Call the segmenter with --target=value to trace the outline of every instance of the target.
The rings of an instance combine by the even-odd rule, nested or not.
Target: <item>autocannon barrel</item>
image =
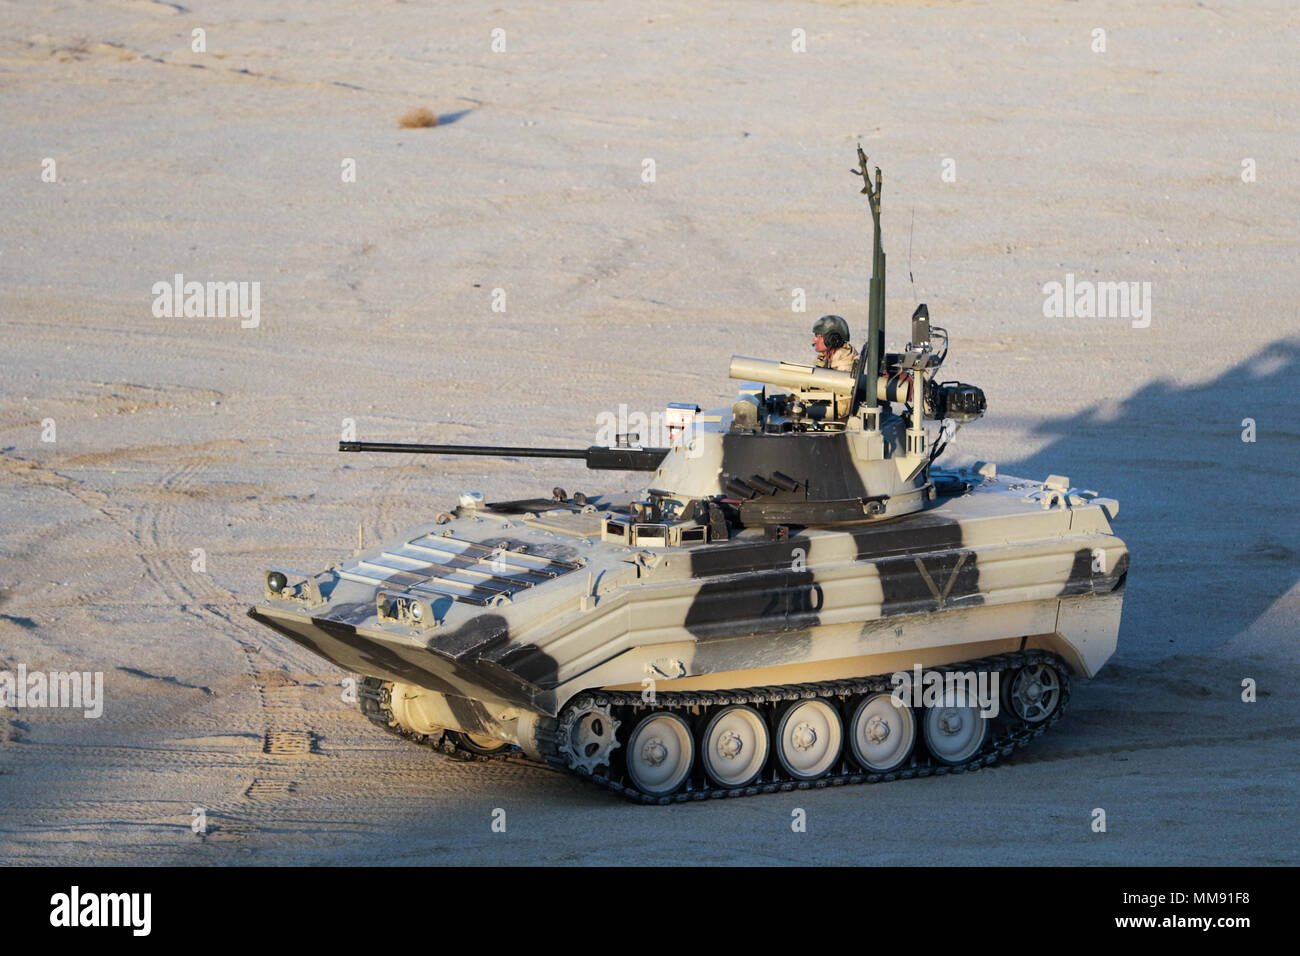
[[[378,442],[340,441],[338,451],[343,452],[366,452],[488,456],[493,457],[528,457],[584,460],[588,469],[599,470],[656,471],[669,448],[644,448],[591,446],[585,449],[541,448],[506,446],[443,445]]]
[[[778,361],[752,358],[741,356],[732,356],[729,374],[731,378],[757,382],[789,388],[818,389],[851,396],[856,386],[856,380],[851,372]]]

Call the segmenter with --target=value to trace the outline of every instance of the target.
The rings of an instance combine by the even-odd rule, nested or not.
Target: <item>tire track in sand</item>
[[[240,614],[248,602],[192,566],[194,539],[191,522],[178,503],[187,499],[186,491],[199,487],[203,476],[219,458],[210,454],[170,466],[152,486],[153,492],[132,508],[112,506],[109,497],[43,463],[8,454],[0,457],[0,466],[9,477],[63,493],[122,533],[124,553],[134,554],[159,605],[174,607],[184,617],[237,643],[243,658],[243,672],[256,694],[261,737],[256,752],[240,757],[230,770],[239,770],[254,783],[238,784],[231,800],[223,802],[219,815],[231,821],[250,814],[260,818],[298,791],[292,765],[303,759],[319,759],[319,733],[312,727],[301,697],[306,689],[265,651],[264,632]],[[149,754],[149,762],[203,775],[214,771],[208,755],[183,751]],[[7,741],[20,743],[22,734],[5,732]]]

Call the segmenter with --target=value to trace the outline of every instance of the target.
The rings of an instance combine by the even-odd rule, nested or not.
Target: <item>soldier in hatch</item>
[[[845,319],[837,315],[824,315],[813,325],[813,346],[817,354],[816,367],[852,372],[858,357],[856,350],[849,343],[850,330]],[[837,398],[832,400],[829,416],[830,420],[842,421],[847,417],[849,406],[848,398]]]
[[[849,344],[850,330],[845,319],[837,315],[824,315],[813,325],[813,346],[817,354],[816,366],[841,371],[852,371],[858,356],[855,349]]]

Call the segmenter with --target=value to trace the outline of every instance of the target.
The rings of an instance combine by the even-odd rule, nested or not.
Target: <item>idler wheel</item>
[[[704,768],[709,777],[720,786],[730,788],[743,787],[753,782],[760,774],[767,761],[770,750],[770,736],[766,723],[760,714],[750,706],[737,704],[721,708],[708,722],[701,736],[700,748]]]
[[[797,702],[790,706],[778,720],[775,735],[778,760],[786,772],[796,780],[807,781],[817,779],[830,771],[840,756],[843,745],[843,725],[838,712],[826,701],[815,699]]]
[[[688,779],[695,756],[694,739],[689,727],[681,716],[670,712],[656,712],[643,717],[633,730],[627,744],[626,755],[628,776],[639,791],[652,796],[666,796],[679,790]]]
[[[1017,718],[1027,724],[1037,724],[1048,718],[1055,711],[1061,700],[1063,684],[1062,676],[1048,663],[1033,663],[1016,670],[1008,682],[1005,701]]]
[[[915,714],[910,707],[898,705],[891,694],[882,692],[863,697],[852,710],[849,722],[849,746],[854,760],[864,769],[875,772],[887,772],[897,769],[904,764],[912,753],[917,735]]]

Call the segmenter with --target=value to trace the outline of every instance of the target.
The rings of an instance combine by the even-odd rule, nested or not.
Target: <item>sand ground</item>
[[[1299,862],[1297,624],[1300,320],[1297,11],[1292,3],[642,3],[536,4],[517,11],[486,3],[0,2],[0,669],[103,671],[107,704],[99,720],[52,710],[0,710],[0,859],[21,863],[755,863],[1243,864]],[[950,376],[983,386],[991,412],[960,434],[949,461],[984,459],[1030,479],[1056,472],[1122,501],[1117,528],[1134,554],[1118,654],[1097,679],[1077,686],[1068,718],[1013,763],[965,776],[659,809],[634,808],[573,780],[523,766],[461,766],[377,733],[340,696],[342,673],[246,619],[266,564],[317,569],[351,552],[360,523],[367,540],[400,532],[472,489],[499,497],[634,484],[635,475],[589,475],[569,463],[340,458],[333,447],[347,418],[365,439],[588,445],[602,411],[730,401],[729,355],[807,359],[810,319],[833,310],[860,328],[866,312],[870,217],[848,174],[857,141],[884,170],[891,345],[918,299],[953,336]],[[1149,327],[1120,318],[1044,318],[1043,285],[1066,277],[1152,284]],[[260,283],[260,320],[155,317],[151,288],[174,276]],[[399,129],[397,117],[422,105],[441,116],[436,129]],[[278,755],[275,740],[310,740],[309,753]],[[1107,810],[1107,833],[1091,832],[1093,808]],[[208,833],[191,833],[193,809],[206,810]],[[794,288],[805,289],[808,314],[791,313]],[[807,811],[807,832],[791,832],[793,808]],[[507,811],[506,833],[491,832],[494,808]],[[1241,701],[1244,678],[1257,682],[1257,702]]]

